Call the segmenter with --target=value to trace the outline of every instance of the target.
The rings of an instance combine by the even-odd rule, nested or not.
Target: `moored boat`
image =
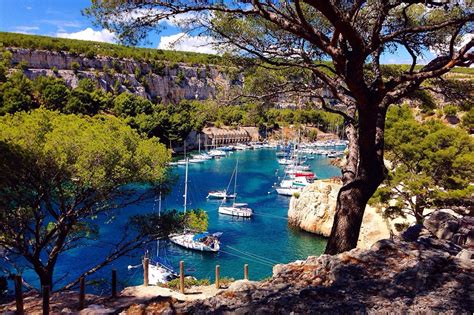
[[[220,190],[218,191],[210,191],[208,194],[207,198],[210,199],[232,199],[236,197],[236,193],[232,194],[226,192],[228,191],[224,190]]]

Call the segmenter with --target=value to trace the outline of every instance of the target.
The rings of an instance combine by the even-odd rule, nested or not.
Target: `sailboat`
[[[226,189],[222,190],[220,190],[210,191],[208,194],[207,199],[224,199],[224,200],[228,199],[232,199],[236,198],[236,195],[235,190],[233,194],[228,193],[230,184],[231,184],[233,176],[234,176],[235,172],[235,169],[234,172],[233,172],[228,185]]]
[[[157,243],[157,252],[156,259],[150,259],[149,268],[148,266],[149,272],[149,283],[152,285],[157,285],[161,283],[165,283],[177,278],[178,276],[170,266],[165,263],[162,259],[160,250],[161,248],[160,244],[160,240],[158,238]],[[161,192],[160,190],[159,201],[158,215],[161,216],[161,201],[162,199]],[[153,213],[155,210],[156,198],[153,207]],[[146,257],[150,256],[149,255],[147,250]]]
[[[191,231],[185,231],[182,233],[171,234],[169,237],[170,241],[178,245],[189,249],[201,251],[215,252],[219,251],[220,247],[219,237],[223,234],[221,233],[214,233],[212,234],[208,232],[199,233],[195,233]],[[187,195],[188,173],[188,164],[186,159],[185,177],[184,202],[184,214],[187,210]]]
[[[238,159],[236,165],[234,172],[235,173],[234,182],[234,193],[235,197],[232,206],[228,206],[224,205],[225,199],[224,199],[219,207],[218,211],[221,215],[222,214],[240,217],[251,217],[253,214],[253,209],[249,208],[247,203],[235,203],[237,194],[236,190],[237,184],[238,161]]]

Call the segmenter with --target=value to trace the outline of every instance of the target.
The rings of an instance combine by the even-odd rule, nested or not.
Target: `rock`
[[[462,260],[466,260],[469,261],[474,259],[474,251],[470,251],[470,250],[463,249],[463,250],[459,252],[456,256],[458,258]]]
[[[438,238],[447,240],[451,240],[455,232],[458,230],[459,226],[458,220],[454,216],[443,211],[434,211],[424,222],[424,227],[428,230]]]
[[[239,280],[234,282],[229,286],[228,290],[231,291],[237,292],[240,291],[247,291],[255,289],[257,285],[257,282],[253,281],[243,280]]]
[[[443,210],[435,211],[425,220],[423,224],[426,229],[438,238],[450,241],[457,245],[467,248],[474,248],[474,218],[470,217],[462,217],[460,218]]]
[[[28,69],[25,74],[31,79],[41,76],[58,76],[64,79],[69,86],[76,87],[80,78],[88,78],[97,82],[105,90],[110,91],[115,87],[115,82],[119,81],[119,92],[130,92],[151,99],[158,99],[165,103],[177,103],[183,99],[193,100],[198,99],[202,100],[215,98],[219,90],[227,91],[233,88],[240,88],[243,84],[243,77],[240,73],[235,77],[229,77],[220,67],[213,65],[190,65],[183,63],[172,64],[168,62],[163,62],[163,67],[159,72],[149,64],[131,59],[121,59],[105,56],[96,56],[92,58],[87,58],[82,55],[77,55],[66,52],[60,52],[9,47],[13,55],[12,60],[13,65],[17,64],[22,61],[26,62]],[[72,70],[71,63],[79,63],[80,71],[76,72]],[[57,74],[52,71],[53,67],[58,69]],[[112,72],[106,69],[120,69]],[[182,75],[184,79],[177,79]],[[138,72],[140,77],[135,77]]]
[[[341,184],[325,180],[319,180],[304,189],[298,198],[291,197],[288,213],[288,220],[289,224],[296,226],[306,231],[328,237],[331,231],[335,213],[337,197]],[[378,240],[390,237],[390,230],[387,223],[378,210],[367,205],[365,212],[359,238],[358,247],[363,248],[369,248],[372,244]]]
[[[111,314],[115,313],[115,310],[107,308],[101,305],[97,305],[93,304],[91,305],[90,305],[86,308],[80,311],[79,314],[84,315],[107,314]]]
[[[419,224],[416,224],[411,226],[401,234],[401,238],[406,241],[412,242],[418,239],[423,228],[423,225]]]

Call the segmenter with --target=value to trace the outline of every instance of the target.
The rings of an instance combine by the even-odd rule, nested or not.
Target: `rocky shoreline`
[[[248,314],[297,314],[386,313],[396,314],[415,313],[471,314],[474,310],[474,219],[470,218],[458,218],[441,212],[433,215],[426,221],[424,226],[414,226],[397,238],[378,241],[369,250],[355,249],[335,256],[323,255],[284,265],[275,265],[273,277],[268,281],[242,283],[209,299],[187,303],[178,303],[173,305],[173,309],[165,309],[170,313],[203,314],[223,314],[227,313]]]
[[[293,196],[291,199],[288,212],[288,221],[290,225],[297,227],[305,231],[327,237],[330,235],[336,207],[337,196],[342,184],[333,180],[318,180],[308,186],[297,196]],[[367,249],[378,240],[388,238],[392,234],[391,222],[387,221],[382,215],[380,210],[373,207],[367,206],[365,211],[359,239],[357,247]]]

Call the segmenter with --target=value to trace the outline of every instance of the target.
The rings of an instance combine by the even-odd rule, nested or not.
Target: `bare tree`
[[[186,30],[192,32],[203,30],[213,35],[219,43],[232,47],[237,54],[256,57],[275,67],[300,68],[310,72],[314,78],[314,84],[305,85],[305,90],[313,93],[320,82],[324,83],[335,99],[346,105],[347,110],[343,111],[332,108],[321,99],[324,109],[344,116],[346,133],[349,140],[349,152],[347,165],[342,169],[343,185],[338,196],[335,219],[325,253],[333,254],[352,249],[356,246],[366,204],[386,175],[386,169],[383,162],[385,117],[389,106],[420,87],[425,80],[439,77],[457,66],[470,66],[474,58],[472,50],[474,39],[461,43],[472,30],[474,18],[472,5],[466,1],[420,0],[324,0],[208,1],[204,0],[186,1],[123,1],[110,1],[95,1],[86,12],[100,24],[116,33],[123,42],[134,44],[146,37],[147,33],[160,27],[161,21],[171,18],[184,21]],[[387,52],[396,53],[403,50],[407,51],[412,60],[411,65],[405,69],[384,73],[381,63],[382,55]],[[417,65],[428,50],[437,50],[439,54],[424,66]]]

